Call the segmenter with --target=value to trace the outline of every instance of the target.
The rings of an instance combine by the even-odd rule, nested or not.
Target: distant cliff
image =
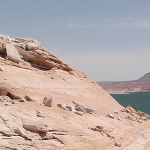
[[[139,92],[149,92],[150,90],[150,72],[146,74],[137,80],[127,81],[110,82],[97,82],[101,87],[109,93],[112,94],[130,93]]]

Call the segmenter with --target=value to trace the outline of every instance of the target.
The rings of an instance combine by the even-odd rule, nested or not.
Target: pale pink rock
[[[54,106],[54,98],[52,97],[45,97],[43,101],[43,103],[45,106],[52,107]]]

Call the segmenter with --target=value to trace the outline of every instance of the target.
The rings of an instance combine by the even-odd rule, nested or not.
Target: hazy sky
[[[88,76],[96,81],[116,81],[137,79],[146,73],[150,72],[150,0],[1,0],[0,9],[0,24],[1,34],[6,34],[13,38],[18,37],[26,37],[35,39],[41,42],[43,46],[60,57],[72,67],[80,70],[86,73]]]

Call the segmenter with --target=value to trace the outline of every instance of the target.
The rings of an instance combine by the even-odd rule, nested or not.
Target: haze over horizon
[[[13,38],[18,37],[26,37],[35,39],[42,43],[43,46],[60,57],[72,67],[82,71],[86,73],[88,77],[93,79],[96,81],[122,81],[135,80],[139,78],[150,71],[150,66],[149,68],[150,60],[149,58],[150,54],[150,41],[149,43],[150,35],[150,0],[125,0],[83,0],[43,0],[45,1],[27,0],[23,1],[17,0],[14,1],[10,0],[1,1],[0,11],[1,15],[0,25],[1,29],[0,34],[6,34]]]

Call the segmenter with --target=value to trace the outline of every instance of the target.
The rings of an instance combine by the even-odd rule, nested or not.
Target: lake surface
[[[111,96],[119,102],[122,106],[127,107],[128,105],[132,106],[135,110],[139,110],[146,113],[150,115],[150,92],[138,92],[140,93],[126,94],[111,94]]]

